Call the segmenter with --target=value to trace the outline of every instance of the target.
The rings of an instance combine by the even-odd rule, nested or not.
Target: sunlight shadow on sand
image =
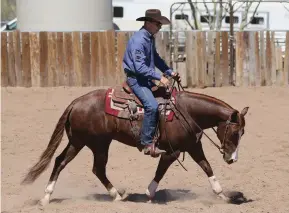
[[[168,202],[177,201],[175,200],[181,201],[192,200],[197,198],[196,194],[193,193],[189,190],[184,190],[180,189],[174,190],[168,189],[164,189],[156,192],[154,199],[153,198],[152,203],[165,204]],[[149,201],[148,197],[144,194],[136,193],[130,193],[132,194],[127,194],[125,199],[122,201],[127,202],[145,203]],[[84,198],[90,200],[107,201],[111,201],[113,200],[109,195],[105,194],[92,194],[94,195],[89,195]]]
[[[229,191],[225,193],[227,197],[231,198],[230,199],[229,202],[230,204],[234,204],[238,205],[246,203],[253,202],[254,200],[246,198],[242,192],[236,191]]]

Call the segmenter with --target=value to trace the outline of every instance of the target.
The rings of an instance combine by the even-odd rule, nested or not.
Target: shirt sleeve
[[[155,64],[158,69],[164,73],[169,76],[171,76],[172,72],[172,71],[167,65],[163,59],[161,58],[155,48],[154,50],[154,58]]]
[[[145,64],[146,59],[146,55],[145,55],[143,46],[140,44],[132,48],[132,53],[131,51],[134,66],[135,70],[138,75],[141,75],[150,78],[150,79],[159,80],[161,79],[161,75],[153,69],[149,67]]]

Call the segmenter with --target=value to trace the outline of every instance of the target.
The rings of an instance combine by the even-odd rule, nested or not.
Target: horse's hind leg
[[[119,192],[112,184],[108,179],[106,175],[106,165],[108,161],[108,153],[110,144],[112,140],[111,139],[101,138],[103,139],[98,139],[87,145],[92,150],[94,157],[94,162],[92,172],[97,176],[100,181],[108,191],[110,196],[116,201],[122,200],[124,192]]]
[[[58,179],[60,173],[70,161],[74,159],[74,158],[84,146],[83,144],[79,144],[72,140],[70,140],[68,144],[64,150],[62,152],[55,160],[55,164],[48,183],[45,190],[45,195],[43,199],[41,199],[40,204],[43,206],[49,203],[52,192],[53,193],[57,179]]]
[[[179,157],[180,153],[181,152],[175,152],[175,154],[171,154],[163,153],[161,156],[157,169],[155,173],[155,177],[154,178],[149,185],[146,191],[146,195],[147,195],[149,199],[152,199],[154,196],[159,183],[172,163]]]
[[[211,185],[213,192],[224,200],[226,201],[229,199],[223,194],[223,190],[219,182],[215,176],[214,177],[213,171],[211,167],[204,154],[201,141],[200,141],[192,147],[191,148],[188,152],[189,154],[197,164],[201,167],[208,177],[210,185]]]

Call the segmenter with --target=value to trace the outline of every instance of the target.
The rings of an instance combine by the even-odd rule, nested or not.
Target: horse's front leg
[[[179,157],[180,153],[181,152],[177,151],[173,154],[169,154],[165,153],[162,154],[160,159],[159,162],[154,178],[149,185],[146,191],[146,195],[147,195],[149,199],[152,199],[155,195],[156,190],[161,180],[172,163]]]
[[[223,192],[223,190],[219,182],[216,177],[215,177],[212,169],[204,154],[201,141],[200,141],[193,145],[188,151],[189,154],[197,164],[201,167],[208,177],[208,179],[214,193],[224,200],[227,201],[228,201],[228,197],[225,196]]]

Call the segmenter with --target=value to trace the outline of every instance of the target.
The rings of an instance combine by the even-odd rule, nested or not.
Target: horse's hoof
[[[149,200],[150,201],[154,198],[154,194],[152,193],[151,193],[147,188],[145,193],[147,197]]]
[[[119,194],[118,193],[114,199],[114,201],[122,201],[123,199],[123,197]]]
[[[48,200],[44,198],[40,200],[38,204],[39,204],[39,208],[43,209],[45,206],[49,204],[49,200]]]
[[[119,192],[116,188],[112,187],[109,191],[109,195],[113,198],[113,201],[118,201],[123,200],[123,195],[125,194],[125,190],[120,190]]]
[[[154,198],[156,192],[157,186],[158,188],[158,183],[153,180],[151,181],[153,182],[151,182],[146,190],[146,193],[145,193],[150,201],[151,200]]]
[[[228,202],[230,201],[230,198],[225,195],[223,194],[225,193],[221,193],[217,195],[219,196],[218,197],[222,199],[223,201]]]

